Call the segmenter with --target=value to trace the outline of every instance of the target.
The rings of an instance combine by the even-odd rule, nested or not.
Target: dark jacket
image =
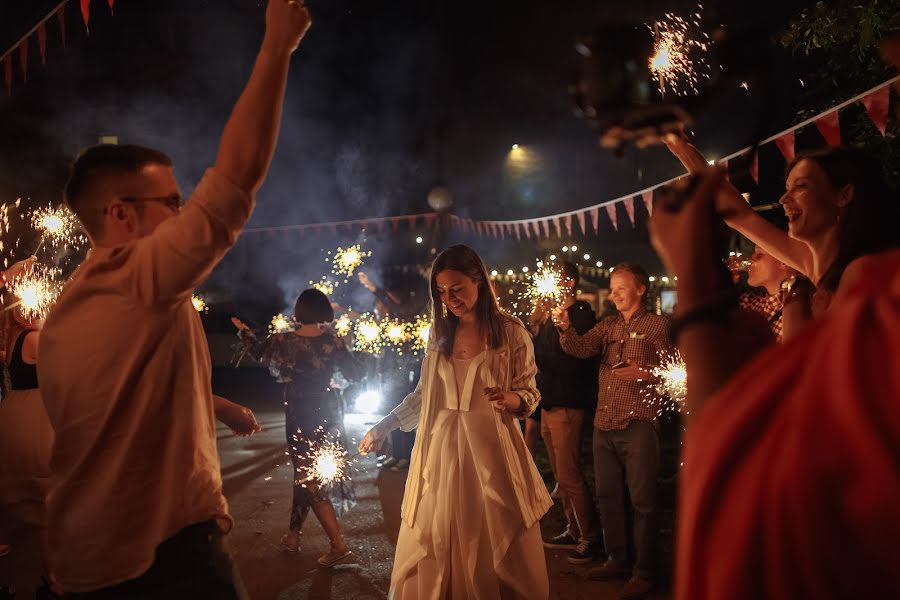
[[[562,350],[559,339],[559,331],[549,318],[539,329],[534,338],[535,358],[538,370],[537,386],[541,394],[540,408],[547,409],[557,407],[584,409],[591,409],[596,401],[597,395],[597,358],[581,359],[575,358],[567,354]],[[567,311],[572,326],[578,334],[582,335],[593,328],[597,321],[591,306],[584,301],[576,301]]]

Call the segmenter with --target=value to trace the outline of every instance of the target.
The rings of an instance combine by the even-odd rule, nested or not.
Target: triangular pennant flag
[[[795,134],[793,130],[786,133],[775,140],[776,145],[784,157],[787,163],[792,163],[795,156]]]
[[[560,218],[561,217],[557,216],[552,218],[552,222],[554,226],[556,233],[556,237],[561,238],[562,236],[562,231],[560,222]]]
[[[524,230],[526,238],[527,239],[531,240],[531,229],[529,228],[527,222],[524,226]]]
[[[751,151],[751,154],[749,168],[749,172],[754,181],[758,184],[759,180],[758,153],[758,151]]]
[[[590,209],[592,223],[595,234],[599,235],[599,207],[594,207]]]
[[[606,205],[605,204],[606,211],[609,217],[614,229],[616,230],[618,229],[617,224],[617,218],[615,204],[611,203]]]
[[[572,216],[571,214],[567,214],[564,218],[564,223],[566,227],[568,236],[571,237],[572,235]]]
[[[635,224],[634,211],[634,197],[630,197],[623,200],[623,202],[625,209],[633,228],[634,228]]]
[[[115,14],[113,12],[113,8],[115,0],[108,0],[108,3],[111,14]]]
[[[90,0],[80,0],[81,11],[84,23],[86,28],[89,32]]]
[[[543,231],[544,238],[547,239],[550,237],[550,234],[549,219],[544,219],[540,221],[541,227]]]
[[[45,22],[41,22],[37,28],[37,36],[39,49],[41,60],[42,65],[46,65],[46,29]]]
[[[531,221],[531,226],[536,239],[541,237],[540,236],[540,226],[539,221],[535,220]],[[526,225],[527,227],[527,222]]]
[[[869,117],[882,136],[886,135],[890,97],[890,85],[885,85],[862,99],[861,101],[865,108]]]
[[[414,230],[417,222],[417,216],[415,215],[411,215],[407,217],[408,224],[411,231]]]
[[[841,143],[841,137],[839,119],[839,111],[835,110],[827,113],[815,121],[815,125],[830,146],[839,146]]]
[[[19,52],[20,66],[22,73],[23,81],[27,82],[28,54],[28,44],[29,38],[27,37],[23,39],[19,46]]]
[[[64,49],[66,46],[66,33],[65,14],[65,10],[67,3],[61,5],[56,14],[58,23],[60,30],[61,44]]]
[[[521,239],[521,232],[520,227],[518,223],[513,223],[514,231],[515,229],[516,239],[520,241]]]
[[[585,211],[581,211],[576,214],[582,235],[586,235],[586,216]]]
[[[653,211],[653,189],[642,191],[641,195],[643,202],[647,211],[648,215],[652,215]]]
[[[3,58],[4,78],[4,83],[8,94],[11,94],[12,80],[13,73],[12,68],[11,54],[7,54],[7,56]]]
[[[376,222],[376,226],[378,230],[379,233],[383,233],[385,226],[385,219],[381,218],[383,219],[377,219]]]
[[[729,164],[729,159],[724,159],[718,162],[722,168],[722,172],[726,181],[730,181],[729,170],[728,166]]]

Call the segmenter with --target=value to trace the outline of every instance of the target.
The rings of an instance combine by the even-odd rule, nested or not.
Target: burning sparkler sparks
[[[338,284],[328,279],[327,277],[323,276],[318,282],[310,281],[309,284],[315,289],[321,292],[327,296],[333,295],[334,291]]]
[[[379,354],[384,346],[384,342],[380,325],[371,315],[365,314],[360,317],[355,326],[355,342],[354,347],[357,351],[375,354]]]
[[[331,260],[332,266],[332,272],[336,275],[345,277],[345,282],[363,263],[364,259],[370,257],[372,252],[362,251],[359,244],[346,248],[338,247]]]
[[[56,244],[71,244],[82,241],[81,236],[77,235],[80,228],[79,223],[74,214],[66,206],[61,206],[55,209],[51,208],[41,208],[34,210],[31,214],[31,222],[34,228],[41,232],[42,238]]]
[[[208,312],[208,306],[205,300],[199,296],[195,295],[192,295],[191,300],[194,307],[198,313],[204,313]]]
[[[55,301],[60,291],[56,278],[59,274],[57,270],[37,265],[27,272],[20,275],[10,284],[10,292],[20,300],[16,305],[26,319],[43,319]]]
[[[280,313],[273,317],[269,326],[269,331],[271,334],[288,332],[292,330],[297,326],[294,320],[287,317]]]
[[[540,268],[533,276],[527,289],[524,295],[536,302],[543,300],[549,301],[553,305],[557,305],[563,301],[565,294],[565,290],[563,286],[563,276],[559,269],[548,266]]]
[[[674,353],[663,356],[660,365],[652,369],[651,374],[657,380],[656,391],[658,395],[667,397],[671,403],[670,407],[678,411],[683,410],[687,389],[687,372],[685,363],[679,352],[675,351]]]
[[[334,328],[336,333],[341,337],[347,336],[350,332],[352,328],[352,324],[350,318],[347,314],[342,314],[334,323]]]
[[[402,356],[407,343],[412,337],[412,330],[413,324],[399,321],[395,319],[384,319],[381,324],[381,336],[385,344],[389,344]]]
[[[412,339],[413,349],[415,353],[423,351],[427,348],[431,332],[432,325],[430,319],[426,316],[420,315],[412,325]]]
[[[309,449],[303,462],[308,462],[310,466],[301,466],[297,470],[301,483],[314,481],[323,487],[340,483],[350,478],[350,466],[353,458],[335,436],[319,427],[313,434],[313,439],[308,440]]]
[[[657,81],[662,96],[668,89],[679,95],[696,94],[699,81],[710,77],[709,67],[705,55],[710,45],[709,36],[701,29],[699,12],[686,19],[668,12],[661,20],[650,27],[654,34],[654,53],[649,62],[652,77]]]

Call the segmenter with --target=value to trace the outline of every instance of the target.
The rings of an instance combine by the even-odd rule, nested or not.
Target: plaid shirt
[[[777,295],[759,295],[751,293],[743,293],[739,298],[739,307],[744,310],[758,313],[764,317],[768,323],[770,329],[778,342],[782,342],[782,305]]]
[[[641,307],[627,323],[621,315],[605,318],[584,335],[580,336],[571,327],[560,336],[560,343],[567,353],[580,358],[586,358],[596,355],[600,355],[599,386],[598,402],[594,422],[595,428],[607,431],[625,429],[633,419],[647,421],[657,426],[658,399],[650,381],[630,381],[614,376],[612,367],[624,359],[644,368],[659,365],[661,355],[674,353],[675,349],[670,340],[668,318],[647,312]]]

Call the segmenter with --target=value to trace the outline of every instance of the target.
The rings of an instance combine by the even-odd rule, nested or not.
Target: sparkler
[[[397,351],[402,357],[405,344],[412,339],[412,331],[413,324],[404,322],[394,319],[384,319],[381,324],[381,337],[384,342],[393,346]]]
[[[198,313],[204,313],[208,312],[208,306],[205,300],[199,296],[195,295],[192,295],[191,300],[194,307]]]
[[[309,284],[315,289],[321,292],[327,296],[331,296],[338,284],[328,279],[328,278],[324,276],[317,282],[310,281]]]
[[[301,477],[298,483],[304,483],[314,481],[321,486],[327,486],[340,483],[350,478],[350,465],[355,455],[351,457],[335,435],[325,431],[321,426],[314,431],[312,439],[308,440],[310,450],[303,456],[310,465],[298,467],[297,472]]]
[[[674,353],[664,355],[659,365],[651,370],[651,374],[657,380],[656,391],[659,396],[666,396],[671,403],[669,407],[677,411],[683,411],[687,389],[687,372],[685,363],[679,352],[675,351]]]
[[[355,325],[355,340],[354,349],[358,351],[374,354],[379,354],[384,346],[381,328],[375,318],[367,314],[363,314]]]
[[[654,52],[649,62],[650,72],[659,85],[660,92],[664,97],[667,87],[677,95],[696,94],[699,81],[710,77],[708,64],[705,56],[710,44],[709,36],[700,27],[700,13],[694,13],[688,20],[671,13],[666,13],[662,19],[649,28],[654,32]]]
[[[362,264],[365,258],[371,257],[371,252],[366,251],[362,251],[359,244],[346,248],[338,247],[331,260],[332,266],[332,272],[336,275],[345,277],[345,283]]]
[[[335,321],[334,326],[335,331],[340,337],[344,337],[348,335],[351,331],[352,325],[350,318],[347,314],[344,314]]]
[[[412,337],[413,349],[415,353],[423,351],[427,348],[432,326],[430,319],[426,316],[420,314],[412,325]]]
[[[293,330],[296,326],[295,322],[291,319],[280,313],[273,317],[269,326],[269,331],[271,334],[280,333],[285,333]]]
[[[557,269],[548,266],[542,267],[534,274],[524,295],[537,303],[542,300],[548,300],[552,305],[556,305],[562,302],[565,296],[565,290],[563,286],[563,277],[561,272]]]
[[[17,277],[10,285],[10,292],[20,300],[16,305],[21,310],[24,317],[30,320],[43,319],[59,295],[59,286],[55,280],[58,275],[58,270],[44,267],[38,265]]]
[[[80,228],[79,223],[75,215],[66,206],[61,206],[55,209],[51,208],[41,208],[34,210],[31,214],[31,223],[34,228],[41,232],[42,238],[41,244],[48,240],[54,244],[68,244],[73,245],[77,242],[83,242],[83,237],[77,234]]]

